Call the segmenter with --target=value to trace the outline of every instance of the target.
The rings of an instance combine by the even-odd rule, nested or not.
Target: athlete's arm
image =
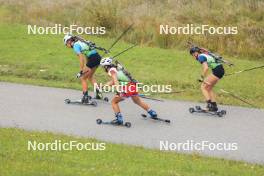
[[[117,78],[117,73],[114,71],[110,71],[111,77],[114,84],[112,85],[119,85],[119,82]]]
[[[82,49],[80,44],[76,43],[73,45],[73,49],[75,53],[76,53],[80,63],[80,70],[84,71],[84,68],[86,64],[86,57],[83,53],[82,55]]]
[[[106,85],[110,86],[118,84],[116,85],[120,84],[119,83],[117,79],[117,77],[116,70],[114,69],[112,70],[110,70],[110,74],[112,79],[108,82],[107,81]]]
[[[118,85],[119,85],[119,82],[117,78],[117,72],[113,70],[111,71],[110,72],[113,84],[112,85],[116,86],[114,87],[116,91],[118,94],[122,92],[120,91],[122,91]]]
[[[209,67],[208,68],[207,58],[203,55],[199,55],[197,60],[202,64],[202,72],[201,76],[204,78],[207,74]]]
[[[82,70],[83,71],[86,64],[86,57],[82,54],[81,53],[77,55],[80,62],[80,70]]]

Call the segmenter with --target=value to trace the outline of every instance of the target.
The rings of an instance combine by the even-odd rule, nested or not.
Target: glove
[[[82,76],[83,72],[82,69],[78,74],[77,72],[76,78],[80,78]]]
[[[198,80],[198,82],[204,82],[204,76],[202,74],[201,76]]]
[[[103,48],[103,50],[105,54],[109,54],[111,52]]]

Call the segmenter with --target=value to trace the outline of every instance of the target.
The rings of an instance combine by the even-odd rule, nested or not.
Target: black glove
[[[201,76],[198,80],[198,82],[204,82],[204,76],[202,74]]]
[[[76,77],[79,78],[82,76],[83,72],[82,70],[78,73],[77,73]]]
[[[109,54],[111,52],[105,49],[103,49],[103,50],[105,54]]]

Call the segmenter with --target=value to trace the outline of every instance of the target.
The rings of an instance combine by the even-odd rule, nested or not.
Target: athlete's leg
[[[87,81],[90,69],[87,67],[85,67],[83,71],[84,72],[82,76],[80,78],[82,86],[82,88],[83,92],[87,92],[88,90],[88,86]]]
[[[206,101],[210,101],[211,99],[209,91],[209,85],[205,82],[204,81],[201,85],[201,89],[202,93],[206,100]]]
[[[118,95],[116,95],[112,100],[111,102],[113,110],[114,110],[115,114],[122,112],[120,110],[119,104],[118,103],[124,100],[123,98]]]
[[[208,85],[208,90],[211,101],[214,102],[216,101],[215,95],[213,91],[213,88],[217,82],[218,82],[219,78],[215,76],[212,74],[208,76],[205,81]]]
[[[131,97],[133,101],[133,102],[141,107],[145,110],[146,110],[148,114],[149,114],[151,118],[156,118],[157,116],[157,114],[154,110],[150,109],[149,105],[142,101],[142,99],[138,96],[133,96]]]
[[[207,91],[208,90],[211,102],[209,102],[210,104],[208,107],[209,110],[212,111],[216,111],[218,110],[216,101],[215,96],[213,90],[214,85],[216,84],[219,79],[219,78],[212,74],[210,75],[206,78],[205,82],[208,86],[207,89],[208,87]]]
[[[133,101],[133,102],[142,108],[147,111],[149,111],[150,108],[149,105],[142,101],[140,97],[138,96],[133,96],[131,97]]]
[[[95,96],[96,99],[102,99],[103,97],[102,93],[101,92],[100,88],[96,81],[94,77],[94,73],[96,72],[97,67],[93,67],[91,70],[91,72],[89,74],[88,78],[91,83],[92,83],[93,87],[93,89],[96,95]]]
[[[87,76],[87,72],[89,71],[86,67],[83,71],[85,72],[83,74],[80,78],[82,86],[83,95],[82,100],[83,103],[88,103],[90,98],[89,99],[88,90],[88,86],[87,81],[88,77]]]
[[[115,113],[115,117],[117,118],[110,122],[113,124],[115,124],[119,125],[123,124],[123,117],[120,111],[119,102],[120,102],[125,99],[123,99],[123,98],[118,95],[116,95],[112,100],[112,107]]]
[[[94,77],[94,74],[97,69],[97,67],[92,67],[94,68],[90,68],[90,71],[88,75],[88,79],[92,84],[92,85],[96,86],[97,89],[97,85],[98,86],[96,81]]]
[[[88,61],[86,65],[90,68],[90,71],[88,77],[89,80],[96,89],[96,96],[98,96],[99,88],[99,87],[95,79],[94,78],[94,73],[95,73],[97,68],[100,64],[101,56],[98,54],[95,54],[91,55],[88,59]]]
[[[88,86],[85,78],[81,77],[80,80],[81,78],[82,90],[83,92],[87,92],[88,88]]]

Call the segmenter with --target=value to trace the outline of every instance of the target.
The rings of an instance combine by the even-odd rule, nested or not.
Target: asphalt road
[[[37,130],[68,134],[78,136],[92,137],[98,139],[115,143],[122,143],[153,148],[160,149],[160,141],[167,141],[171,146],[172,151],[176,145],[182,145],[178,143],[198,143],[210,144],[213,148],[216,144],[225,145],[226,151],[211,150],[207,147],[199,151],[187,151],[182,148],[178,147],[178,152],[192,153],[193,152],[216,157],[237,160],[242,160],[254,163],[264,163],[264,111],[262,110],[230,106],[219,106],[227,111],[227,115],[223,118],[188,113],[189,107],[198,105],[192,102],[167,100],[164,102],[159,102],[148,100],[144,100],[148,103],[158,112],[160,117],[168,118],[173,122],[169,125],[148,119],[146,120],[139,115],[144,111],[132,103],[129,99],[121,103],[122,112],[126,121],[132,122],[132,128],[96,125],[96,119],[101,118],[107,120],[111,120],[114,116],[110,104],[105,102],[98,101],[98,107],[71,105],[64,104],[64,99],[69,98],[76,99],[80,98],[80,91],[65,89],[41,87],[0,82],[0,127],[16,127],[31,130]],[[231,142],[235,148],[230,149]]]

